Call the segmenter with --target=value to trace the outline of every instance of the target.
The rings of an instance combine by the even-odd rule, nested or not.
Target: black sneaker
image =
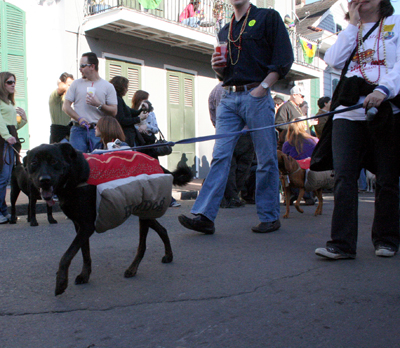
[[[351,254],[341,253],[331,247],[328,247],[324,248],[318,248],[315,250],[315,254],[319,256],[334,260],[343,259],[355,259],[355,255]]]
[[[190,218],[184,215],[180,215],[178,218],[179,222],[185,227],[192,230],[206,234],[214,234],[215,230],[214,222],[206,218],[199,215],[194,218]]]
[[[261,222],[257,225],[252,227],[252,231],[256,233],[267,233],[272,232],[278,230],[281,226],[280,220],[278,218],[278,220],[271,222]]]

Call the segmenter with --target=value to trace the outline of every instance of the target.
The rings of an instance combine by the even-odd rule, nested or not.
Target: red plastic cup
[[[225,42],[220,42],[216,47],[215,49],[218,54],[219,52],[219,55],[223,56],[225,60],[223,63],[217,65],[215,66],[222,67],[226,67],[227,65],[227,43]]]

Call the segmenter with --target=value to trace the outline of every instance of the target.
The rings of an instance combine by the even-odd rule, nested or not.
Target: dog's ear
[[[55,146],[57,146],[60,150],[64,158],[67,162],[72,162],[77,157],[77,153],[75,149],[68,143],[59,143],[54,145]]]

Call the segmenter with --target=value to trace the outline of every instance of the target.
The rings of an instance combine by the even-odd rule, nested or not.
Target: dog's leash
[[[346,112],[362,108],[364,104],[360,103],[349,107],[338,110],[336,110],[322,114],[300,119],[294,120],[280,124],[276,124],[258,128],[248,129],[244,129],[240,131],[198,137],[190,138],[179,140],[175,142],[171,141],[164,143],[158,143],[146,145],[131,147],[130,146],[130,150],[137,151],[139,150],[156,148],[164,146],[173,146],[181,144],[187,144],[206,141],[219,139],[239,135],[246,134],[249,132],[253,132],[273,128],[279,127],[299,122],[303,122],[309,120],[317,119],[323,117],[329,116]],[[371,108],[366,111],[367,117],[366,116],[367,121],[372,121],[375,116],[378,112],[378,109],[374,107]],[[99,154],[109,152],[106,150],[98,150],[97,153]],[[126,149],[115,149],[114,151],[125,151],[129,149],[125,148]]]

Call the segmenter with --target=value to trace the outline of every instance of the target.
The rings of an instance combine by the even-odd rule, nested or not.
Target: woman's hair
[[[296,122],[298,123],[293,123],[288,125],[288,128],[286,136],[286,141],[288,141],[290,145],[295,147],[298,154],[301,154],[303,150],[303,145],[305,140],[314,138],[311,135],[306,132],[303,122]]]
[[[123,93],[128,89],[129,81],[128,79],[122,76],[115,76],[109,81],[115,88],[116,92],[118,96],[122,97]]]
[[[9,72],[0,72],[0,100],[8,104],[10,100],[13,106],[14,105],[15,105],[14,93],[10,94],[5,88],[6,82],[10,77],[14,77],[15,82],[16,80],[16,76],[13,74]]]
[[[138,110],[142,101],[147,100],[149,96],[149,93],[145,91],[141,90],[137,90],[134,94],[132,98],[132,108]]]
[[[379,4],[379,8],[380,16],[381,18],[385,18],[390,16],[394,14],[395,11],[392,5],[390,0],[381,0],[381,1]],[[345,16],[346,21],[347,20],[350,20],[349,12],[347,12]]]
[[[125,136],[121,126],[120,125],[118,121],[114,117],[110,116],[104,116],[99,119],[99,120],[97,124],[97,127],[101,135],[101,139],[105,146],[108,142],[112,142],[118,139],[122,141],[125,141]]]

